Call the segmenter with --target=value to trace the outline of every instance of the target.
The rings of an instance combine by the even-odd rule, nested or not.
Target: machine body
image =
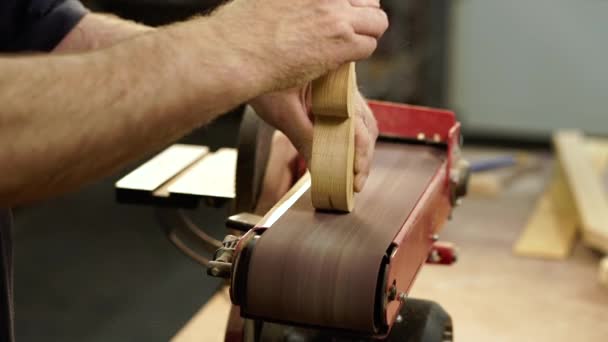
[[[370,178],[369,185],[380,189],[367,190],[377,195],[360,194],[361,207],[352,214],[338,216],[314,211],[309,204],[310,177],[304,176],[278,204],[240,238],[229,237],[225,246],[216,253],[216,262],[210,263],[209,274],[229,276],[231,285],[231,298],[241,316],[257,322],[271,322],[346,335],[387,338],[408,302],[408,294],[423,263],[450,264],[456,260],[455,249],[449,244],[439,243],[437,234],[466,190],[468,166],[460,157],[460,125],[450,111],[372,101],[370,105],[377,118],[381,136],[377,151],[378,180]],[[237,336],[234,317],[227,338]],[[401,159],[402,163],[392,162]]]

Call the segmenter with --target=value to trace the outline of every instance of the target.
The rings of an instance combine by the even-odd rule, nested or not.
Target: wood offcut
[[[607,253],[608,249],[608,200],[601,184],[600,177],[593,168],[593,164],[586,150],[582,133],[575,131],[561,131],[556,134],[553,139],[560,165],[563,169],[565,177],[571,191],[581,223],[583,239],[587,245]]]
[[[354,204],[353,183],[354,179],[354,132],[353,103],[356,86],[355,63],[348,63],[314,81],[312,87],[312,110],[314,117],[314,134],[310,169],[312,178],[311,195],[313,206],[317,209],[348,212],[352,211]]]
[[[522,234],[513,248],[514,253],[521,256],[560,260],[569,257],[577,236],[579,229],[584,229],[577,205],[565,173],[566,168],[570,170],[570,174],[574,177],[583,178],[572,173],[577,171],[577,164],[571,165],[562,165],[561,160],[558,158],[552,180],[539,199]],[[593,178],[597,178],[608,165],[608,142],[600,139],[584,138],[584,147],[578,146],[573,147],[581,154],[578,158],[585,158],[585,165],[590,161],[593,172]],[[555,137],[556,143],[559,139],[563,146],[564,133],[558,133]],[[557,145],[558,151],[566,152]],[[580,145],[579,141],[574,145]],[[566,134],[566,139],[570,139]]]
[[[522,234],[512,250],[516,255],[549,259],[565,259],[570,255],[577,233],[579,221],[572,196],[561,169],[558,164],[551,182],[538,201],[534,210]]]

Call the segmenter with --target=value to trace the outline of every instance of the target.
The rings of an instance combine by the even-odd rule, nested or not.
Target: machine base
[[[446,342],[453,341],[453,330],[451,316],[438,304],[431,301],[416,299],[408,299],[400,314],[401,318],[394,324],[390,334],[385,339],[369,338],[353,336],[339,336],[334,332],[300,328],[264,322],[257,322],[253,324],[246,324],[244,341],[267,342],[376,342],[380,341],[389,342]]]

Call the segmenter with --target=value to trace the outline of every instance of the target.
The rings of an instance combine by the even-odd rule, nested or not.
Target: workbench
[[[571,257],[565,261],[547,261],[517,257],[512,254],[512,246],[519,236],[534,206],[548,179],[553,161],[548,154],[543,169],[523,176],[495,198],[474,195],[468,196],[454,212],[454,216],[442,233],[441,239],[455,243],[459,249],[459,261],[450,267],[424,266],[410,295],[417,298],[431,299],[441,304],[453,316],[456,341],[604,341],[608,340],[608,292],[596,282],[598,255],[581,245],[576,246]],[[174,341],[179,342],[201,341],[218,342],[223,341],[224,329],[230,303],[226,291],[222,290],[176,334]],[[471,157],[490,152],[483,149],[465,149],[465,156]]]

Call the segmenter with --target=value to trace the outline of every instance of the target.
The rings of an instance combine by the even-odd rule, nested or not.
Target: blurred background
[[[477,146],[500,146],[497,153],[471,154],[473,161],[531,154],[544,165],[541,180],[550,176],[551,134],[559,128],[577,128],[595,137],[608,136],[608,116],[605,103],[608,92],[608,69],[607,65],[608,2],[593,0],[541,0],[519,1],[480,0],[383,0],[382,5],[389,14],[391,25],[373,58],[358,64],[358,78],[364,93],[371,98],[453,109],[462,123],[466,143]],[[187,322],[219,286],[219,282],[206,276],[203,269],[177,252],[165,239],[151,209],[144,207],[117,205],[114,199],[114,182],[139,163],[134,163],[122,173],[55,200],[16,210],[16,277],[17,341],[167,341]],[[200,0],[93,0],[84,2],[89,8],[152,25],[164,25],[208,11],[222,1]],[[215,147],[235,145],[239,114],[233,113],[190,135],[183,141]],[[226,209],[201,208],[192,213],[199,223],[208,228],[219,238],[223,235]],[[515,239],[544,184],[540,180],[527,202],[520,202],[522,223],[511,233]],[[504,187],[501,182],[513,182],[513,177],[496,176],[480,193],[489,195],[478,200],[485,203]],[[581,251],[589,261],[597,256]],[[604,295],[599,302],[608,303]]]

